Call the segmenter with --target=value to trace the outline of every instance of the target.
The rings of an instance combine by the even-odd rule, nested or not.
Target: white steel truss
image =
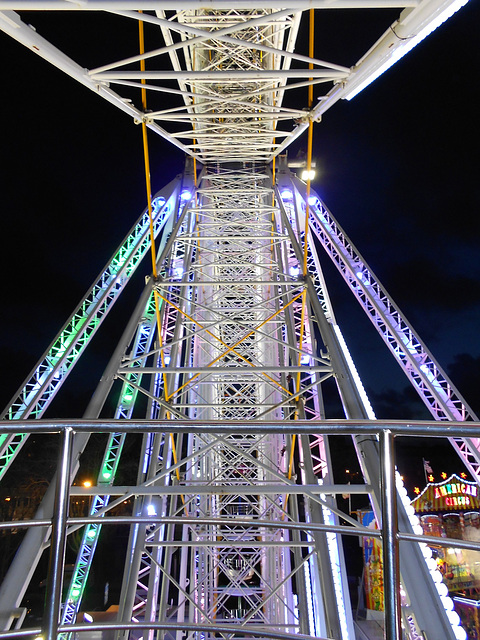
[[[29,417],[40,418],[49,405],[95,333],[135,271],[140,262],[149,250],[150,244],[150,230],[148,210],[145,210],[118,249],[111,260],[95,281],[89,291],[54,340],[3,413],[4,419],[19,420]],[[155,236],[162,232],[162,246],[165,246],[172,225],[177,214],[178,194],[181,187],[179,179],[155,195],[153,227]],[[0,436],[0,479],[18,453],[25,440],[26,434],[17,434],[13,436]]]
[[[304,283],[289,273],[284,261],[291,260],[288,236],[279,229],[279,209],[274,204],[270,176],[262,169],[233,169],[222,166],[203,173],[195,205],[189,208],[189,217],[172,246],[172,255],[155,287],[163,303],[163,335],[157,361],[168,359],[168,368],[150,367],[143,372],[163,376],[163,396],[172,407],[163,409],[173,417],[183,415],[191,419],[248,421],[293,419],[298,412],[321,418],[317,384],[333,373],[328,357],[317,355],[308,325],[301,349],[298,344]],[[164,471],[165,455],[149,464],[144,482],[164,485],[174,468],[181,472],[172,478],[183,492],[150,504],[153,511],[172,518],[182,518],[185,523],[176,534],[171,526],[147,528],[144,536],[132,537],[129,555],[136,564],[126,573],[141,576],[138,581],[125,580],[119,609],[124,619],[180,621],[204,625],[234,622],[237,626],[281,633],[315,632],[299,614],[295,584],[312,579],[307,567],[318,564],[321,545],[305,542],[306,556],[297,551],[294,564],[285,545],[292,537],[280,524],[293,521],[287,505],[292,468],[289,464],[291,444],[283,438],[266,435],[213,437],[198,435],[166,445],[177,463]],[[318,599],[324,631],[340,632],[341,623],[352,629],[347,594],[342,591],[338,612],[331,608],[326,597]],[[324,439],[316,439],[316,455],[324,461],[317,469],[326,470]],[[136,358],[124,361],[119,373],[122,377],[139,364]],[[306,381],[303,402],[299,404],[295,384]],[[265,522],[279,523],[272,532]],[[213,524],[195,526],[196,519]],[[146,509],[142,498],[135,509]],[[326,591],[335,600],[332,584]],[[173,538],[177,542],[167,547],[165,543]],[[316,593],[322,593],[321,584],[316,584]]]
[[[356,381],[321,281],[315,272],[299,280],[300,261],[294,255],[304,236],[305,201],[298,197],[294,207],[289,193],[286,202],[272,198],[272,179],[263,168],[233,169],[221,166],[203,172],[199,187],[168,241],[160,275],[153,285],[160,298],[162,333],[153,349],[154,319],[151,288],[137,318],[133,342],[117,355],[116,370],[122,386],[116,415],[129,418],[139,392],[148,398],[147,416],[152,419],[247,423],[324,417],[321,383],[335,373],[348,417],[367,417],[371,411],[360,383]],[[340,543],[334,534],[298,537],[291,528],[307,523],[336,524],[336,507],[311,488],[331,476],[327,443],[323,436],[302,437],[293,463],[294,441],[278,434],[212,435],[197,433],[145,437],[139,470],[135,515],[152,517],[152,524],[132,527],[119,611],[119,623],[197,625],[203,629],[221,624],[274,633],[316,634],[336,638],[354,638]],[[454,632],[442,607],[420,550],[402,559],[402,581],[418,628],[428,628],[448,639]],[[63,623],[74,622],[102,521],[87,527],[64,609]],[[103,518],[119,502],[107,500],[122,447],[119,433],[111,435],[97,484],[101,491],[90,513]],[[378,486],[378,451],[374,442],[357,441],[367,483]],[[419,587],[429,595],[436,616],[417,607]],[[312,235],[309,264],[315,266],[315,243]],[[410,526],[400,504],[399,513],[405,531]],[[378,509],[379,497],[374,492],[372,501]]]
[[[61,0],[0,0],[0,28],[8,34],[137,121],[145,121],[150,130],[201,162],[237,160],[271,161],[305,131],[311,121],[316,121],[340,99],[350,99],[398,60],[462,6],[468,0],[335,0],[291,1],[286,7],[270,0],[264,1],[260,7],[251,0],[234,3],[228,0],[213,0],[206,11],[199,0],[184,1],[181,8],[173,1],[145,0],[87,0],[77,3]],[[20,10],[107,11],[124,20],[142,21],[159,29],[158,45],[141,54],[132,49],[131,56],[109,59],[90,69],[70,58],[22,21],[15,8]],[[346,66],[309,55],[296,45],[300,19],[309,8],[321,10],[380,10],[405,9],[374,44],[367,41],[365,55]],[[292,92],[306,86],[314,86],[317,93],[317,104],[306,109],[299,108],[289,97]],[[149,112],[135,106],[141,86],[149,95]],[[138,70],[139,61],[145,61],[147,68]]]
[[[148,421],[236,424],[240,429],[227,433],[207,431],[144,434],[135,487],[112,502],[109,497],[123,448],[124,434],[115,431],[108,441],[87,526],[63,610],[62,624],[74,624],[104,517],[125,497],[134,497],[133,514],[141,519],[130,528],[117,622],[137,626],[116,635],[129,638],[155,637],[154,627],[173,625],[178,640],[233,635],[279,637],[303,636],[354,639],[354,632],[340,536],[333,530],[340,517],[354,527],[356,523],[336,508],[331,492],[320,492],[334,480],[327,439],[322,435],[293,436],[270,430],[242,431],[242,425],[325,419],[323,383],[334,376],[347,418],[375,417],[334,317],[316,251],[321,243],[437,420],[469,420],[473,415],[318,197],[289,173],[283,156],[279,168],[268,164],[340,98],[350,99],[463,4],[449,0],[345,0],[279,3],[215,0],[207,8],[194,0],[183,3],[109,0],[84,2],[0,0],[0,28],[193,158],[184,177],[156,196],[152,226],[146,212],[4,413],[9,420],[41,416],[154,238],[159,236],[158,276],[151,279],[86,414],[97,418],[115,378],[121,386],[115,417],[129,419],[139,410]],[[25,24],[13,9],[107,10],[118,20],[140,21],[154,29],[158,42],[147,52],[104,61],[87,70]],[[310,56],[296,44],[302,14],[308,8],[405,9],[391,26],[351,68]],[[417,545],[401,556],[400,572],[411,628],[432,638],[462,638],[461,630],[451,622],[425,562],[423,546]],[[28,534],[0,590],[0,617],[2,628],[9,629],[50,532],[46,525]],[[377,516],[380,506],[377,440],[357,437],[354,441]],[[480,464],[475,440],[451,440],[477,478]],[[4,471],[13,462],[26,435],[3,436],[1,455]],[[321,92],[315,105],[301,110],[288,97],[304,86]],[[414,529],[399,497],[398,519],[407,534]],[[135,106],[141,87],[149,93],[149,110]],[[81,455],[89,436],[76,439],[75,459]],[[48,497],[40,510],[43,517],[54,514]]]

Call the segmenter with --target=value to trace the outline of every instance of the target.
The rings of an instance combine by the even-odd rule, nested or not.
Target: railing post
[[[385,640],[399,640],[401,636],[401,618],[399,594],[399,544],[397,536],[397,511],[394,450],[394,434],[388,429],[380,431],[381,459],[382,505],[382,530],[383,552],[385,634]]]
[[[43,637],[47,640],[57,640],[60,612],[64,567],[66,534],[66,524],[68,512],[71,458],[74,433],[70,426],[62,432],[58,462],[56,483],[55,504],[52,522],[52,528],[46,598],[46,603],[43,627]]]

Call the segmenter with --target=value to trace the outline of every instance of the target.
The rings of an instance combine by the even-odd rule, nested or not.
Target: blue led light
[[[163,196],[159,196],[152,201],[152,206],[156,214],[157,213],[158,213],[165,204],[166,200]]]

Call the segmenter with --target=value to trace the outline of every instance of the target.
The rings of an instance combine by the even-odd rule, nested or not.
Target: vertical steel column
[[[397,536],[397,510],[394,453],[394,436],[390,430],[386,429],[380,433],[381,454],[382,510],[383,569],[384,573],[384,601],[385,623],[385,640],[399,640],[401,631],[401,618],[399,594],[399,544]]]
[[[52,521],[52,529],[45,612],[43,626],[43,635],[46,640],[56,640],[57,636],[60,613],[62,585],[63,581],[66,537],[66,525],[68,510],[71,459],[72,455],[73,433],[72,428],[66,428],[62,434],[58,462],[55,495],[55,503]]]

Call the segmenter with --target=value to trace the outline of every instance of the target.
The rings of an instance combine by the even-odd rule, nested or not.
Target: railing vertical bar
[[[394,446],[394,434],[388,429],[380,431],[381,451],[382,504],[382,530],[383,550],[384,592],[385,640],[399,640],[401,636],[401,618],[399,592],[399,551],[397,516]]]
[[[65,556],[66,526],[68,511],[71,457],[74,433],[72,428],[68,427],[62,431],[58,462],[54,514],[52,520],[52,529],[47,587],[45,612],[43,626],[43,637],[47,640],[56,640],[58,632]]]

